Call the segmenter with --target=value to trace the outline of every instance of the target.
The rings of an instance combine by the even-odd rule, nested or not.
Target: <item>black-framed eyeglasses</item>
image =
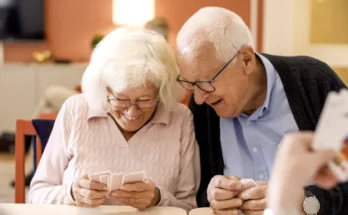
[[[180,75],[178,76],[176,80],[180,83],[181,86],[190,91],[194,91],[194,86],[196,86],[203,91],[208,92],[214,92],[216,89],[213,83],[218,76],[223,72],[228,65],[232,62],[239,52],[239,51],[219,70],[219,71],[211,80],[203,81],[198,81],[192,82],[184,80],[180,80]]]
[[[136,105],[138,109],[140,109],[144,110],[152,108],[158,105],[159,101],[158,99],[156,100],[140,100],[138,101],[124,100],[116,98],[109,98],[107,99],[110,104],[116,108],[121,109],[127,109],[133,105]]]

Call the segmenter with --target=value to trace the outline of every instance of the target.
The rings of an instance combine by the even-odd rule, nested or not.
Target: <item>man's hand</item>
[[[145,182],[141,182],[129,184],[125,184],[122,188],[122,190],[116,190],[111,193],[111,198],[115,199],[119,201],[124,204],[132,206],[139,209],[144,209],[153,206],[157,205],[160,201],[160,192],[156,186],[155,187],[154,183],[149,180],[145,180]]]
[[[300,132],[295,134],[286,134],[282,140],[275,159],[268,190],[268,207],[276,214],[282,211],[297,211],[299,212],[303,210],[302,206],[304,198],[304,194],[303,187],[308,183],[314,183],[317,185],[327,189],[335,185],[339,181],[329,169],[327,163],[334,158],[337,152],[333,150],[322,150],[314,151],[312,150],[313,132]]]
[[[233,215],[234,214],[238,215],[238,209],[242,204],[242,200],[237,197],[239,193],[242,186],[240,182],[240,178],[232,176],[227,176],[217,175],[212,178],[209,184],[207,191],[207,195],[210,206],[213,210],[216,215],[229,214]]]
[[[243,202],[242,206],[240,208],[242,212],[246,215],[262,215],[264,210],[267,206],[266,195],[268,186],[268,182],[256,182],[257,184],[258,185],[245,190],[238,195],[238,199],[239,198],[244,201]]]

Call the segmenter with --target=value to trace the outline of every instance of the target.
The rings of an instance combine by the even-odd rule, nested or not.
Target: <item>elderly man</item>
[[[177,37],[177,59],[181,73],[177,80],[185,88],[193,92],[189,105],[194,117],[196,137],[200,146],[202,173],[201,185],[198,194],[197,199],[199,206],[209,206],[213,208],[216,214],[235,214],[239,208],[244,214],[262,214],[267,204],[265,196],[270,175],[278,145],[283,136],[287,133],[302,130],[315,130],[324,102],[329,91],[336,90],[346,87],[330,67],[321,61],[308,57],[283,57],[256,53],[253,46],[253,40],[249,29],[238,15],[226,9],[215,7],[207,7],[199,10],[184,24]],[[303,208],[303,214],[335,214],[344,213],[343,203],[348,201],[348,184],[342,184],[329,191],[323,190],[315,186],[308,186],[304,189],[302,198],[298,205]],[[257,181],[257,185],[244,191],[240,178],[250,178]]]

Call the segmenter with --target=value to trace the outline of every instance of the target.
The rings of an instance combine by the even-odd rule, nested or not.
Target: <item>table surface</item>
[[[198,208],[191,210],[189,213],[189,215],[212,215],[213,213],[213,211],[209,208]]]
[[[180,208],[172,207],[154,207],[141,211],[129,206],[101,206],[97,208],[84,208],[75,206],[61,205],[46,205],[24,204],[0,204],[0,215],[19,215],[23,214],[27,215],[31,214],[36,215],[60,215],[64,214],[79,215],[187,215],[186,211]]]
[[[213,215],[213,210],[212,212],[211,208],[196,208],[198,209],[194,209],[189,212],[189,215]],[[245,215],[240,211],[238,211],[238,215]]]

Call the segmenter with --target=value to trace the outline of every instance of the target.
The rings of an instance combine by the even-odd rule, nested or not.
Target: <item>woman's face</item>
[[[133,132],[138,130],[147,123],[152,116],[157,106],[158,102],[158,90],[153,84],[146,82],[144,86],[128,89],[125,90],[119,93],[114,93],[108,88],[108,94],[109,104],[111,108],[114,117],[119,127],[123,130],[129,132]]]

